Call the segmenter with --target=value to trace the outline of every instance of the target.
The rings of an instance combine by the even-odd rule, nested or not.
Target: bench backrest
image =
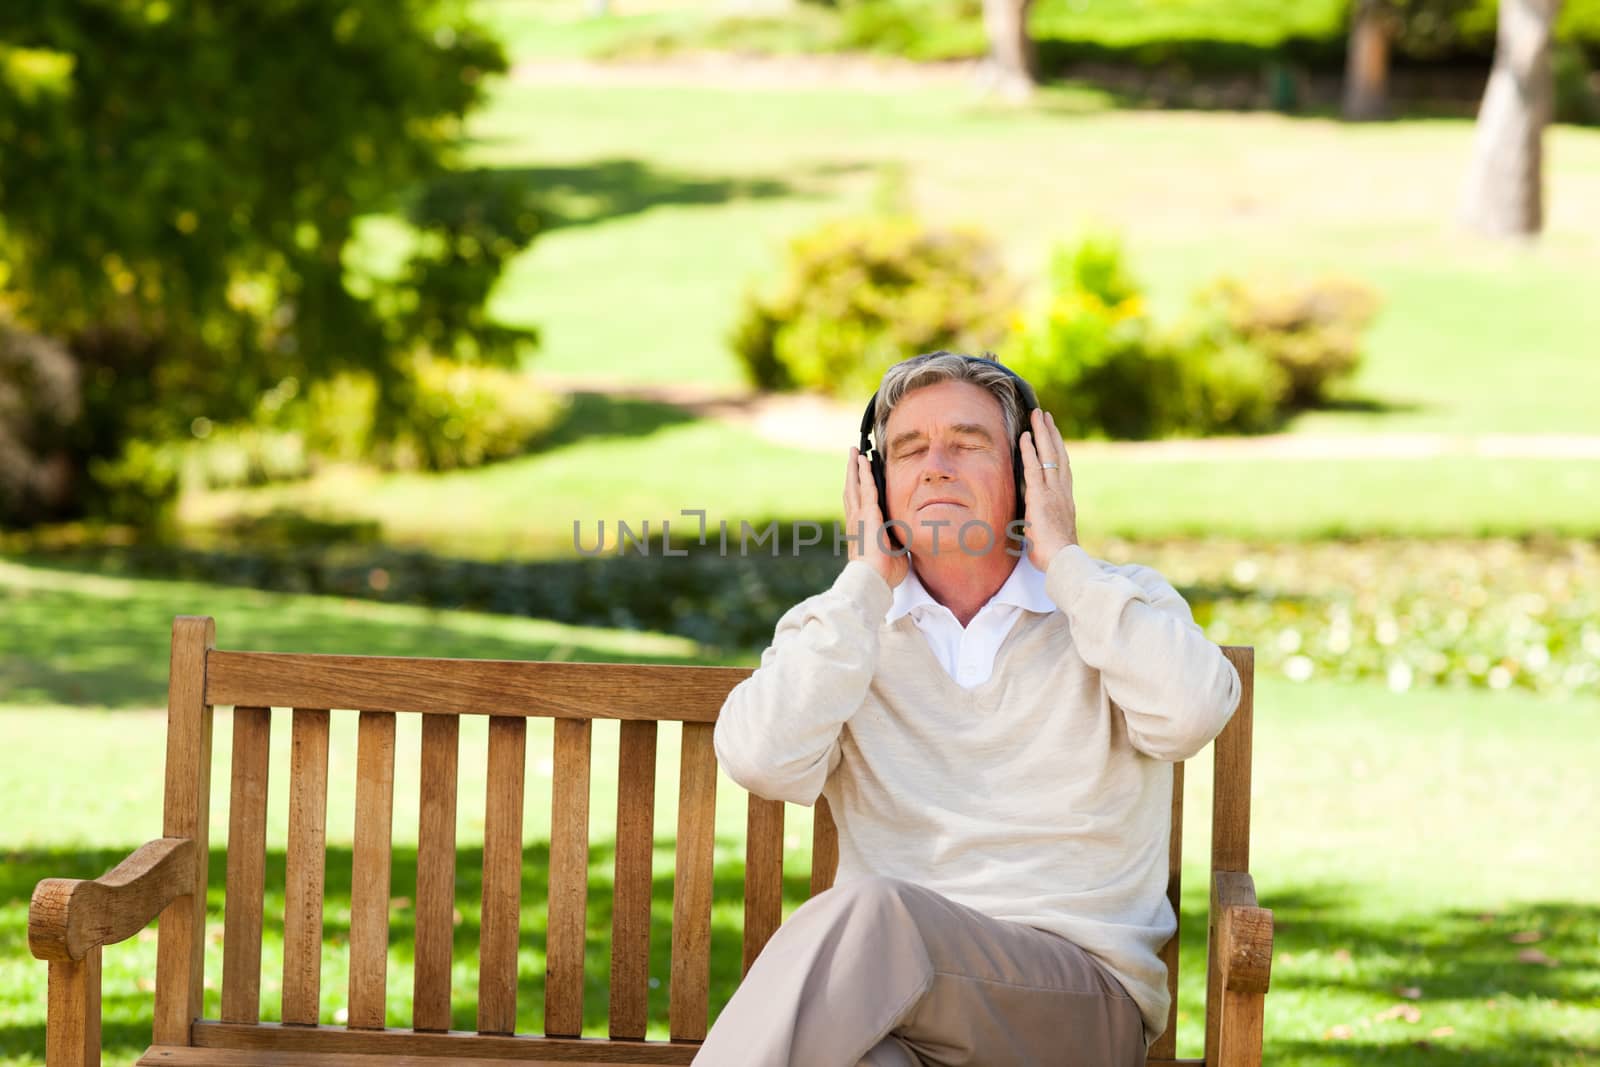
[[[174,624],[164,823],[166,836],[191,837],[206,856],[213,708],[234,708],[220,1020],[201,1022],[206,863],[197,864],[196,896],[187,906],[170,908],[160,927],[155,1042],[329,1052],[382,1047],[401,1053],[476,1055],[487,1046],[528,1041],[516,1032],[527,719],[553,718],[544,1036],[531,1056],[687,1064],[695,1045],[646,1042],[658,723],[682,722],[669,983],[669,1029],[673,1042],[698,1042],[708,1030],[717,769],[711,731],[725,696],[750,670],[734,668],[279,654],[217,650],[211,618],[179,617]],[[489,715],[476,1034],[450,1033],[460,720],[463,715]],[[358,715],[347,1024],[340,1028],[319,1026],[330,716]],[[579,1038],[583,1025],[589,855],[590,746],[594,719],[620,719],[608,1033],[618,1044]],[[422,715],[411,1029],[385,1031],[397,714]],[[292,716],[281,1026],[259,1023],[269,739],[273,708]],[[1212,870],[1248,871],[1253,650],[1225,648],[1244,681],[1242,703],[1215,746]],[[743,948],[745,971],[782,921],[784,804],[748,795]],[[827,801],[819,800],[813,822],[811,895],[831,887],[839,852]],[[1175,766],[1168,896],[1178,912],[1182,848],[1183,764]],[[1176,935],[1162,951],[1174,1000],[1166,1031],[1150,1052],[1151,1064],[1175,1057],[1179,947]],[[1208,981],[1208,1051],[1214,1047],[1214,981]]]

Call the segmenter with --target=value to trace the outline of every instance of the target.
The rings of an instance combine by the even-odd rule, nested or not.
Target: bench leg
[[[46,1052],[47,1067],[99,1067],[101,1047],[101,947],[95,946],[81,961],[51,961],[48,966]]]

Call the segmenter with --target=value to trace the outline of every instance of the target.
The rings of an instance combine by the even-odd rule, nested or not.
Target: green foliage
[[[915,353],[944,348],[985,350],[1001,341],[1019,290],[1007,277],[996,245],[976,230],[934,228],[907,216],[875,216],[829,223],[792,241],[787,273],[775,297],[746,296],[744,311],[729,340],[753,384],[770,389],[802,387],[846,396],[871,393],[888,366]]]
[[[1287,385],[1284,376],[1256,346],[1213,336],[1161,334],[1150,320],[1141,288],[1129,269],[1120,241],[1110,236],[1091,236],[1073,248],[1059,248],[1052,259],[1050,303],[1032,328],[1017,331],[1006,361],[1033,384],[1042,405],[1054,413],[1065,434],[1078,437],[1150,438],[1182,434],[1260,431],[1276,424]]]
[[[1378,310],[1379,298],[1369,286],[1353,279],[1330,277],[1315,282],[1266,280],[1249,285],[1227,276],[1196,293],[1195,304],[1205,324],[1198,332],[1216,349],[1241,344],[1260,351],[1288,377],[1287,403],[1294,407],[1310,407],[1326,400],[1330,385],[1352,375],[1362,358],[1362,334]]]
[[[1582,48],[1572,42],[1562,42],[1555,46],[1553,57],[1553,70],[1555,97],[1554,112],[1556,121],[1585,125],[1600,125],[1600,82],[1592,65]]]
[[[538,224],[526,189],[485,176],[452,173],[462,118],[482,101],[484,76],[506,69],[505,55],[448,0],[288,0],[268,5],[181,0],[144,4],[90,0],[21,0],[0,9],[0,292],[21,323],[68,342],[84,382],[84,421],[75,441],[75,460],[89,475],[76,503],[86,512],[111,510],[117,494],[158,492],[169,483],[146,453],[133,457],[129,442],[183,439],[200,419],[219,425],[250,416],[262,394],[287,378],[312,383],[349,368],[378,382],[380,428],[398,431],[411,354],[418,346],[459,358],[509,363],[533,336],[490,324],[481,306],[507,258],[530,240]],[[359,216],[400,209],[419,233],[414,253],[393,278],[350,278],[345,257]]]
[[[392,437],[376,438],[377,390],[374,380],[347,373],[312,387],[304,416],[307,450],[316,457],[349,462],[372,460],[385,469],[445,470],[474,467],[522,454],[548,435],[566,411],[567,400],[536,386],[525,373],[421,356],[410,375],[397,432]]]

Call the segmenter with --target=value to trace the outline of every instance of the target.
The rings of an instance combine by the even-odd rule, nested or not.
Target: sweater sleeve
[[[772,644],[763,652],[760,666],[728,694],[714,729],[714,746],[720,763],[731,778],[755,795],[811,806],[840,758],[838,736],[844,723],[861,707],[877,664],[879,631],[893,598],[890,586],[869,564],[858,560],[847,563],[831,587],[791,607],[778,622]]]
[[[1086,663],[1099,671],[1108,696],[1124,715],[1131,744],[1156,760],[1179,761],[1192,757],[1223,729],[1238,706],[1242,686],[1236,669],[1195,622],[1188,604],[1165,579],[1149,567],[1116,567],[1093,559],[1077,544],[1062,548],[1050,562],[1045,585],[1053,601],[1067,614],[1078,651]]]

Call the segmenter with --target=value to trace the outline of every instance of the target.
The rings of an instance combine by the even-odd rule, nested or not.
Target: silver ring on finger
[[[1041,468],[1046,470],[1059,469],[1060,464],[1047,462],[1041,463]]]

